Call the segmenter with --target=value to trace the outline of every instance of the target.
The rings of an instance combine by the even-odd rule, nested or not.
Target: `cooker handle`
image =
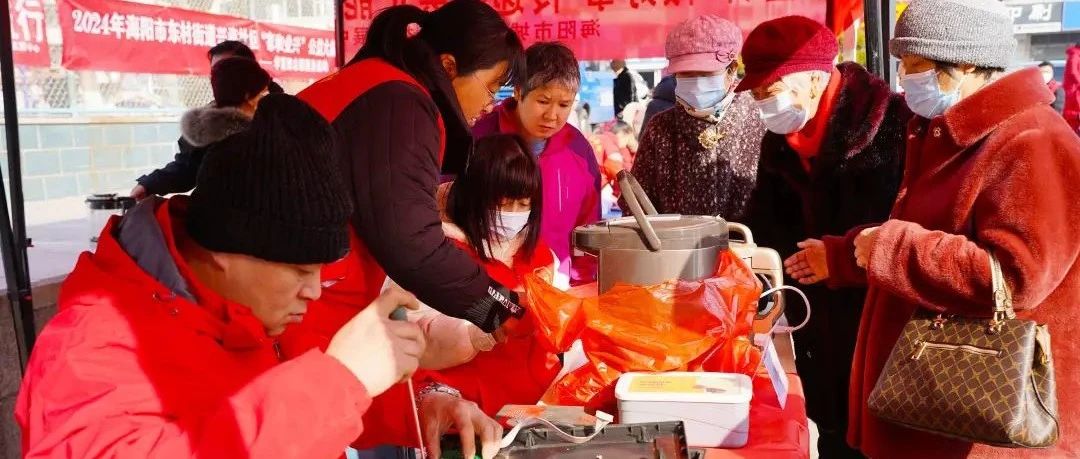
[[[627,170],[618,172],[617,177],[622,194],[640,228],[651,251],[661,251],[661,241],[648,218],[649,215],[657,215],[656,209],[635,178]]]

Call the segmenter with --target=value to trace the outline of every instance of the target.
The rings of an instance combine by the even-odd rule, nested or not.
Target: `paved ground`
[[[90,232],[88,219],[62,221],[28,227],[27,234],[32,240],[33,246],[28,251],[29,262],[32,282],[36,282],[67,274],[73,267],[80,253],[90,248],[89,238]],[[0,263],[0,274],[3,274],[3,267]]]

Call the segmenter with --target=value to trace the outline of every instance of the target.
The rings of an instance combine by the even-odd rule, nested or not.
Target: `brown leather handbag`
[[[868,401],[869,410],[877,417],[906,427],[957,439],[1003,447],[1040,448],[1052,446],[1058,440],[1057,401],[1049,333],[1045,325],[1038,325],[1032,321],[1016,319],[1009,290],[1005,283],[998,259],[991,252],[990,257],[995,308],[993,318],[972,318],[935,314],[922,310],[917,312],[903,330]]]

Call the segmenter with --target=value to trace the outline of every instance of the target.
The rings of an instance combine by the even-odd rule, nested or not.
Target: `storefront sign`
[[[1014,23],[1014,33],[1022,34],[1062,32],[1063,2],[1059,1],[1049,1],[1033,2],[1029,1],[1017,2],[1009,2],[1008,6]]]
[[[527,44],[539,41],[561,41],[570,46],[580,60],[602,60],[620,58],[663,57],[666,35],[674,25],[689,18],[704,14],[715,14],[733,21],[747,33],[760,22],[782,16],[798,14],[824,22],[826,2],[819,0],[485,0],[500,13]],[[351,57],[364,41],[372,19],[381,10],[393,5],[408,4],[432,11],[448,0],[345,0],[344,9],[345,28],[344,32],[346,57]]]
[[[335,50],[332,31],[327,31],[258,23],[246,19],[173,8],[114,0],[59,0],[59,10],[63,42],[63,66],[73,70],[100,70],[150,73],[207,74],[209,69],[206,53],[209,48],[224,40],[236,40],[246,43],[255,53],[262,66],[275,77],[321,77],[332,69]]]
[[[46,24],[44,4],[43,0],[8,0],[11,19],[12,46],[15,64],[39,67],[47,67],[51,64],[45,30]]]

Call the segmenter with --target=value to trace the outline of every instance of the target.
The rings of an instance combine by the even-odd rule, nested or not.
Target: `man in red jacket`
[[[226,139],[207,154],[192,198],[145,199],[123,218],[113,218],[102,232],[96,252],[83,254],[61,290],[58,314],[43,330],[33,352],[17,402],[16,416],[22,429],[23,457],[215,457],[337,458],[363,430],[361,418],[373,398],[412,373],[425,346],[418,326],[387,319],[397,306],[417,307],[415,298],[398,290],[384,295],[337,331],[325,352],[315,349],[283,363],[276,339],[288,325],[302,321],[308,302],[319,298],[321,265],[342,258],[348,249],[349,200],[340,198],[344,185],[333,160],[333,131],[318,113],[299,100],[285,94],[264,97],[249,129]]]

